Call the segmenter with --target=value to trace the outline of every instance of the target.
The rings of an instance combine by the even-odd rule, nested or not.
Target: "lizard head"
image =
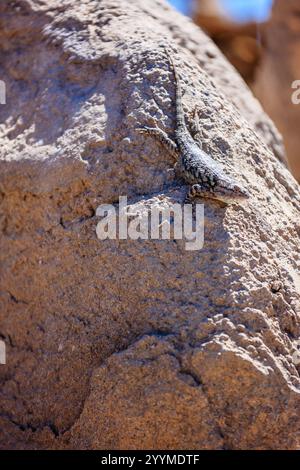
[[[240,183],[237,182],[232,179],[224,177],[226,178],[219,179],[216,183],[213,189],[213,198],[226,203],[231,203],[238,202],[244,200],[249,199],[250,195],[247,189],[243,187]]]

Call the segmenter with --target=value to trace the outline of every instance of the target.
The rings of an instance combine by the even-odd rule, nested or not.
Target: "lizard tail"
[[[182,91],[181,86],[180,79],[178,74],[172,57],[168,49],[166,47],[165,50],[174,76],[175,88],[176,111],[176,122],[178,131],[182,130],[186,130],[186,126],[183,109],[182,102]]]

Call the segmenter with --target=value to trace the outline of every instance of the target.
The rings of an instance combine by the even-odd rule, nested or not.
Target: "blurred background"
[[[276,125],[283,136],[288,158],[292,172],[298,181],[300,181],[300,104],[292,103],[292,96],[297,90],[293,84],[296,80],[300,80],[300,0],[168,0],[172,5],[183,13],[191,17],[212,39],[242,76]],[[300,83],[298,97],[300,98]]]

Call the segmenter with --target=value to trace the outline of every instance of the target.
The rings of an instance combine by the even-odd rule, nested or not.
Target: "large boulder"
[[[45,1],[23,0],[0,3],[1,78],[7,85],[7,105],[0,105],[1,164],[0,177],[1,215],[1,286],[0,339],[6,343],[7,363],[0,366],[1,387],[0,448],[159,449],[296,449],[300,406],[298,340],[300,332],[299,186],[286,168],[280,136],[246,86],[209,39],[192,22],[175,11],[162,0]],[[250,201],[226,206],[215,201],[205,200],[205,238],[202,250],[188,252],[182,240],[98,240],[96,233],[98,205],[106,203],[117,205],[120,195],[127,195],[131,210],[183,201],[186,188],[174,177],[172,158],[155,139],[138,134],[137,127],[154,124],[174,135],[174,84],[164,46],[170,47],[181,76],[186,116],[196,103],[201,106],[200,122],[205,134],[204,149],[251,192]]]

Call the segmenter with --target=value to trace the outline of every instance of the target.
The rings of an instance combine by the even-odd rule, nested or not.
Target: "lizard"
[[[249,192],[238,182],[226,174],[221,166],[206,152],[199,146],[192,136],[186,124],[185,119],[182,102],[182,92],[180,80],[174,63],[169,51],[165,49],[173,73],[175,86],[175,103],[176,117],[175,138],[171,139],[163,130],[157,127],[151,127],[145,126],[137,130],[142,133],[153,136],[159,140],[171,154],[176,161],[174,168],[176,174],[184,180],[190,187],[186,199],[187,202],[192,201],[198,197],[213,199],[227,203],[236,202],[250,198]]]

